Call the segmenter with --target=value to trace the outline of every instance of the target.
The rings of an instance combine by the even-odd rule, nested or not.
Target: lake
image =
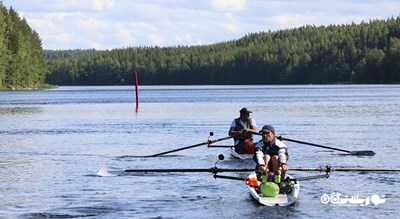
[[[128,169],[153,168],[210,168],[216,166],[223,168],[254,168],[253,160],[238,160],[231,157],[225,148],[209,148],[201,146],[157,157],[140,157],[204,142],[208,139],[226,138],[231,121],[239,115],[239,111],[243,106],[252,111],[252,117],[256,120],[258,129],[267,124],[273,125],[278,134],[288,138],[352,151],[361,150],[372,150],[376,152],[376,156],[351,156],[337,151],[289,142],[285,142],[290,152],[289,167],[316,167],[330,165],[334,167],[379,168],[399,168],[400,122],[400,85],[284,85],[278,86],[139,86],[139,107],[136,112],[135,99],[135,90],[133,86],[63,87],[51,90],[31,91],[0,91],[0,218],[283,218],[396,218],[400,208],[399,173],[375,172],[332,172],[329,178],[301,182],[299,201],[294,206],[273,208],[262,206],[253,200],[243,182],[234,180],[214,179],[212,173],[177,173],[143,174],[103,177],[96,176],[97,171],[104,166]],[[378,197],[386,202],[380,204],[324,203],[320,200],[323,196],[369,200]],[[323,174],[318,172],[301,172],[291,171],[292,176],[307,176]],[[243,176],[247,173],[221,173],[221,175]],[[225,160],[217,162],[219,154],[225,154]],[[218,143],[230,145],[233,140],[226,140]],[[209,137],[211,131],[215,136]]]

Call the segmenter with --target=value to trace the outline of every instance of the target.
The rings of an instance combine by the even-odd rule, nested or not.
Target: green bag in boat
[[[272,182],[261,183],[261,193],[266,197],[274,197],[278,195],[279,193],[279,187],[276,183]]]

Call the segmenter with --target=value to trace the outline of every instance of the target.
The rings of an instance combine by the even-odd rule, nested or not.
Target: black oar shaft
[[[395,172],[400,171],[400,168],[346,168],[336,167],[338,168],[332,167],[326,167],[308,168],[303,168],[299,167],[301,168],[289,168],[289,170],[296,171],[317,171],[322,172],[341,171],[346,171],[365,172]]]
[[[231,148],[235,146],[233,145],[209,145],[206,147],[215,148]]]
[[[294,180],[300,181],[311,180],[315,179],[328,178],[329,176],[329,174],[325,174],[323,175],[310,176],[300,177],[299,177]]]
[[[134,172],[138,173],[157,172],[162,172],[160,173],[167,172],[212,172],[212,169],[208,168],[210,169],[125,169],[125,172]]]
[[[196,147],[200,146],[214,143],[219,141],[226,140],[231,138],[233,137],[230,136],[226,137],[214,140],[208,140],[204,142],[197,144],[189,146],[176,149],[168,151],[162,152],[160,153],[147,156],[143,156],[146,157],[154,157],[171,153],[179,151]]]
[[[370,172],[393,172],[400,171],[400,168],[331,168],[331,171],[353,171]],[[324,171],[323,169],[322,171]]]
[[[300,168],[289,168],[289,170],[294,171],[322,171],[321,168],[304,168],[298,167]]]
[[[278,136],[280,137],[276,137],[280,140],[284,140],[294,142],[296,143],[308,145],[322,148],[334,150],[340,151],[348,153],[352,153],[351,151],[337,148],[321,145],[307,142],[295,140],[286,138],[282,136]]]
[[[215,180],[216,179],[219,178],[226,179],[239,180],[243,181],[246,179],[242,177],[227,176],[223,175],[214,175]]]
[[[363,156],[371,156],[375,155],[375,152],[371,150],[355,151],[351,151],[333,147],[326,146],[318,144],[311,143],[297,140],[295,140],[283,137],[284,136],[278,136],[276,137],[280,140],[284,140],[294,142],[296,143],[308,145],[322,148],[334,150],[349,153],[350,155]],[[252,132],[252,133],[258,135],[262,135],[259,133]]]
[[[175,169],[126,169],[123,171],[128,172],[143,173],[147,173],[154,172],[152,173],[159,172],[204,172],[216,173],[223,172],[250,172],[255,170],[253,169],[227,169],[214,167],[212,168],[199,168]]]

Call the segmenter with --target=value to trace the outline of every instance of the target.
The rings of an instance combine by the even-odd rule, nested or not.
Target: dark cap
[[[249,114],[253,112],[250,111],[245,107],[240,110],[240,114]]]
[[[275,133],[275,129],[270,125],[267,125],[263,126],[259,133],[266,132],[271,132]]]

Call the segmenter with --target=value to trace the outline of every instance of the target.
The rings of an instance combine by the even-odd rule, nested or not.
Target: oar
[[[325,178],[329,178],[330,175],[327,173],[323,175],[310,176],[300,177],[299,177],[292,180],[303,181],[317,179]]]
[[[217,173],[224,172],[249,172],[254,171],[254,167],[253,169],[229,169],[213,167],[211,168],[197,168],[189,169],[191,168],[181,169],[124,169],[109,167],[103,167],[98,171],[97,175],[100,176],[116,176],[121,175],[125,173],[166,173],[170,172],[174,173],[181,172],[179,173],[186,172],[197,172],[195,173],[203,172],[207,172],[215,174]]]
[[[293,142],[303,144],[317,147],[334,150],[343,152],[350,153],[350,155],[365,156],[371,156],[375,155],[375,152],[371,150],[353,151],[346,150],[332,147],[322,145],[306,142],[290,139],[286,138],[282,136],[281,136],[276,137],[280,140],[284,140]]]
[[[232,148],[236,146],[232,145],[209,145],[206,147],[213,148]]]
[[[290,139],[282,136],[278,136],[276,137],[280,140],[284,140],[294,142],[296,143],[308,145],[322,148],[334,150],[349,153],[350,155],[363,156],[374,156],[375,154],[375,152],[371,150],[353,151],[346,150],[332,147],[316,144],[302,141]],[[252,134],[261,135],[260,133],[259,133],[254,133]]]
[[[339,167],[335,167],[325,166],[327,167],[308,168],[300,168],[302,167],[296,168],[289,168],[289,170],[296,171],[317,171],[322,172],[341,171],[345,171],[364,172],[396,172],[400,171],[400,168],[363,168]]]
[[[222,172],[253,172],[254,168],[233,169],[217,168],[218,167],[206,168],[197,168],[189,169],[191,168],[181,169],[125,169],[109,167],[102,167],[97,174],[99,176],[117,176],[126,173],[174,173],[193,172],[191,173],[207,172],[215,174]],[[399,172],[400,168],[346,168],[336,167],[325,166],[327,167],[308,168],[304,168],[300,167],[296,168],[289,168],[290,171],[315,171],[324,172],[328,173],[332,171],[343,171],[366,172]]]
[[[208,145],[213,143],[225,140],[232,138],[232,136],[228,136],[228,137],[221,138],[214,140],[208,140],[204,142],[197,144],[180,148],[172,150],[159,153],[151,155],[143,156],[139,156],[142,157],[156,157],[162,155],[179,151],[196,147],[204,145]],[[210,132],[210,136],[213,136],[213,134],[214,133]]]
[[[217,178],[226,179],[236,180],[245,181],[246,179],[246,177],[238,177],[232,176],[220,175],[214,174],[214,178],[217,179]]]

